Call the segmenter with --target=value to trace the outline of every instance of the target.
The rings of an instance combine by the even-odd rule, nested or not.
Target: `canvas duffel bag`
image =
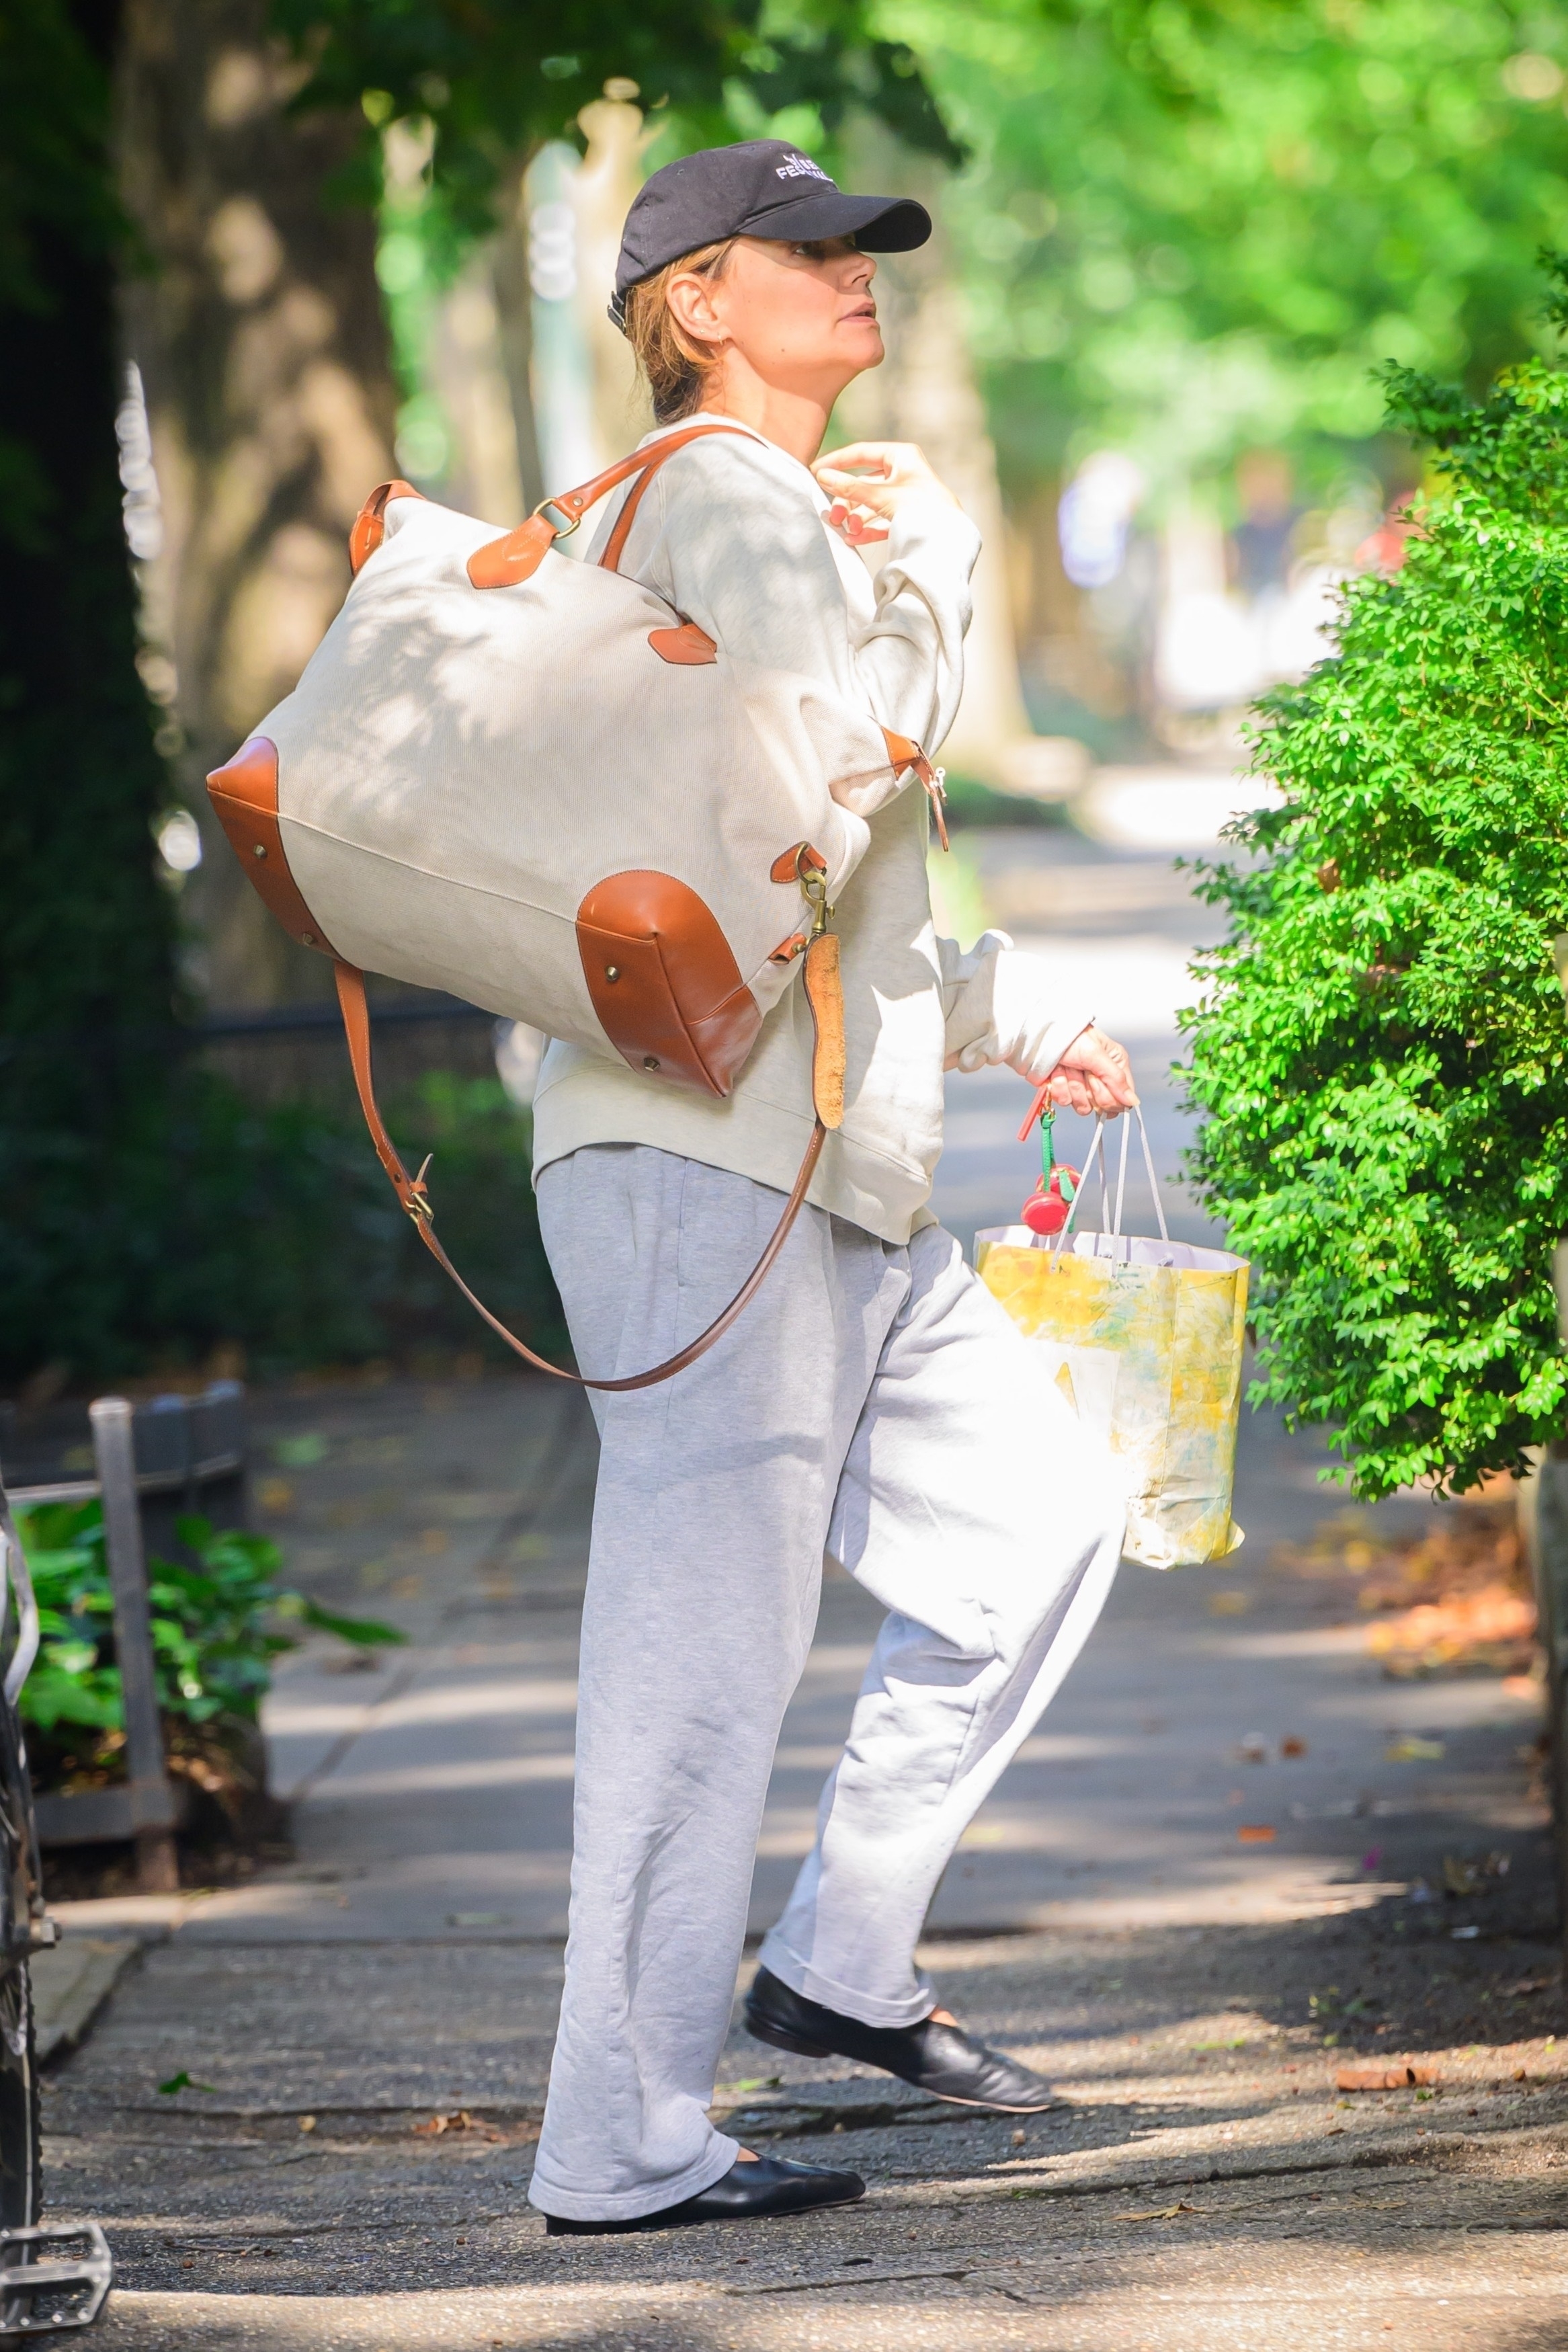
[[[297,686],[207,785],[230,842],[269,909],[298,940],[333,958],[360,1097],[382,1162],[427,1245],[492,1326],[527,1360],[550,1371],[472,1297],[440,1247],[423,1177],[408,1176],[374,1105],[364,971],[452,993],[566,1041],[618,1055],[648,1081],[727,1096],[769,1010],[803,966],[818,1033],[814,1133],[778,1233],[742,1292],[699,1342],[637,1379],[587,1385],[628,1389],[672,1374],[711,1345],[754,1292],[799,1212],[827,1129],[841,1118],[842,1045],[836,946],[825,918],[869,845],[868,818],[917,772],[941,824],[941,780],[919,749],[808,677],[730,658],[699,629],[617,568],[638,503],[662,463],[695,437],[735,428],[707,425],[674,431],[541,509],[506,536],[395,481],[374,491],[350,534],[354,584]],[[637,475],[599,563],[545,559],[596,500]]]

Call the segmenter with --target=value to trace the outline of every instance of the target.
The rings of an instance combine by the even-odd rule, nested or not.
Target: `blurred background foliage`
[[[1107,442],[1127,448],[1160,481],[1225,468],[1251,446],[1289,449],[1320,488],[1377,439],[1384,417],[1373,366],[1389,359],[1482,387],[1499,365],[1540,341],[1536,248],[1561,242],[1568,216],[1568,147],[1563,109],[1568,10],[1494,0],[888,0],[882,17],[922,61],[951,131],[972,151],[952,208],[1005,467],[1022,477],[1056,469]]]

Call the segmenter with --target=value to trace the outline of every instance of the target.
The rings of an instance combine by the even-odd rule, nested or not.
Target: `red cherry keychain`
[[[1040,1130],[1042,1173],[1035,1191],[1020,1210],[1020,1221],[1033,1233],[1045,1236],[1059,1234],[1064,1227],[1081,1179],[1079,1170],[1054,1160],[1053,1138],[1053,1114],[1047,1089],[1042,1088],[1020,1133],[1020,1141],[1038,1117]]]

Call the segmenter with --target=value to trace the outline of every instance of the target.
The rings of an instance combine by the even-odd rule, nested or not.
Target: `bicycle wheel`
[[[30,1979],[26,1962],[16,1961],[0,1975],[0,2229],[27,2228],[38,2221],[41,2207],[40,2114]]]

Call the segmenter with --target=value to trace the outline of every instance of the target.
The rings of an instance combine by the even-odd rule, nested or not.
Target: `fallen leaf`
[[[1114,2221],[1137,2222],[1155,2221],[1169,2221],[1181,2215],[1198,2212],[1202,2210],[1184,2200],[1167,2208],[1116,2214],[1112,2217]]]
[[[1445,1755],[1445,1745],[1442,1741],[1412,1735],[1407,1735],[1396,1739],[1385,1749],[1385,1759],[1392,1762],[1438,1760]]]
[[[1270,1824],[1239,1824],[1237,1833],[1239,1841],[1245,1843],[1263,1843],[1274,1842],[1277,1833],[1274,1826]]]
[[[1508,1997],[1526,1997],[1552,1988],[1553,1979],[1546,1977],[1525,1978],[1508,1990]]]
[[[298,2127],[301,2133],[313,2133],[317,2127],[318,2118],[313,2115],[304,2115],[298,2118]]]
[[[504,2136],[493,2126],[464,2110],[447,2114],[435,2114],[427,2122],[413,2127],[415,2136],[441,2137],[450,2132],[475,2132],[485,2137],[498,2139]]]
[[[1430,2063],[1409,2062],[1395,2065],[1342,2066],[1336,2072],[1334,2087],[1343,2092],[1370,2092],[1436,2084],[1439,2079],[1437,2068]]]
[[[1296,1759],[1304,1757],[1308,1752],[1308,1743],[1302,1738],[1291,1736],[1281,1741],[1281,1758]]]

